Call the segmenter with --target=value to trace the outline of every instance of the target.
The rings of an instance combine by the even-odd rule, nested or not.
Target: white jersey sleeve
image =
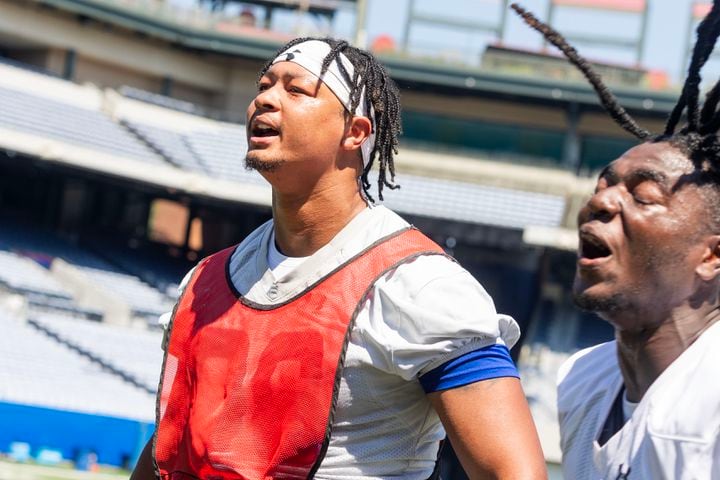
[[[459,356],[474,350],[498,343],[512,347],[519,338],[519,327],[511,317],[497,313],[492,299],[472,275],[455,262],[443,256],[423,256],[400,266],[377,281],[372,295],[358,316],[355,327],[372,359],[375,366],[406,380],[411,380]]]

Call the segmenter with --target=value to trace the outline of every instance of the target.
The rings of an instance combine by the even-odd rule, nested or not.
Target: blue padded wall
[[[35,455],[40,448],[59,449],[66,460],[75,460],[81,452],[94,451],[97,455],[99,463],[120,466],[132,466],[155,429],[153,424],[136,420],[57,410],[48,408],[0,402],[0,452],[8,452],[12,442],[25,442],[31,445],[31,454]]]

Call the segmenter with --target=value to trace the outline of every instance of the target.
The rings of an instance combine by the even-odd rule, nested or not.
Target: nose
[[[599,220],[603,222],[608,222],[621,211],[621,204],[620,193],[617,186],[611,186],[598,191],[594,193],[581,210],[579,214],[579,223],[583,223],[592,220]]]
[[[276,84],[259,91],[258,92],[253,101],[255,108],[259,110],[276,110],[279,104],[278,101],[278,95],[276,89]]]

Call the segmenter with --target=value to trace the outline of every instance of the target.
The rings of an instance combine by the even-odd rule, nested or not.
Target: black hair
[[[259,78],[263,76],[271,66],[275,57],[290,48],[309,40],[317,40],[327,43],[330,47],[330,51],[323,61],[321,75],[325,73],[334,60],[346,82],[351,85],[349,114],[355,111],[365,90],[363,111],[370,112],[374,110],[374,116],[370,119],[376,138],[372,151],[364,167],[360,180],[363,191],[368,200],[375,203],[370,193],[371,186],[368,176],[377,156],[379,162],[377,187],[379,200],[383,201],[383,188],[398,189],[395,179],[394,155],[398,153],[398,138],[401,132],[401,116],[399,90],[387,71],[370,52],[349,45],[346,41],[329,38],[304,37],[292,40],[279,49],[276,55],[265,64],[259,74]],[[341,60],[340,54],[344,55],[355,68],[351,77]],[[390,179],[386,178],[389,170]]]

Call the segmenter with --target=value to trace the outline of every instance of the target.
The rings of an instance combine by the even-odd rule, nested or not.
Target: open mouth
[[[253,127],[251,131],[251,137],[271,137],[279,135],[279,131],[276,129],[266,124],[260,123],[256,123]]]
[[[612,252],[604,241],[594,235],[587,233],[581,233],[580,238],[580,246],[579,251],[581,259],[594,260],[600,260],[611,256]]]

